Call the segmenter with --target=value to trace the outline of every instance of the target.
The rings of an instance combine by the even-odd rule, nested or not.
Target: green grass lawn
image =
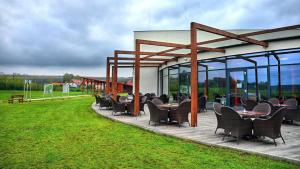
[[[275,161],[267,158],[231,150],[220,148],[215,148],[156,134],[131,126],[109,120],[95,114],[91,108],[93,97],[85,97],[83,98],[77,98],[61,100],[42,101],[20,104],[0,104],[0,168],[152,168],[242,168],[299,168],[299,166],[280,161]]]
[[[24,92],[19,90],[0,90],[0,100],[8,100],[8,97],[9,99],[11,95],[20,94],[24,94]],[[44,91],[32,91],[31,94],[32,96],[31,97],[32,99],[36,98],[51,97],[53,96],[49,95],[45,95],[44,97],[43,92]],[[54,97],[57,96],[68,96],[68,94],[62,94],[62,92],[60,91],[53,91],[53,95]],[[71,92],[70,90],[69,96],[82,95],[82,92]]]

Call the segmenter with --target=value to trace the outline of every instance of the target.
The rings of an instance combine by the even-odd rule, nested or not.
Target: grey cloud
[[[276,26],[284,26],[288,24],[298,24],[300,20],[300,13],[298,9],[300,2],[296,0],[290,0],[280,3],[276,3],[270,0],[260,1],[239,1],[239,4],[232,0],[220,1],[215,0],[197,1],[186,1],[182,0],[174,1],[170,1],[168,5],[164,6],[157,1],[152,2],[158,8],[146,8],[139,13],[134,12],[140,7],[134,5],[138,3],[143,4],[144,2],[131,0],[123,1],[101,1],[97,0],[85,1],[64,0],[60,1],[56,0],[40,1],[29,0],[27,1],[16,0],[14,1],[6,0],[0,2],[0,65],[41,66],[81,67],[98,66],[104,66],[106,57],[112,55],[114,49],[126,49],[130,50],[133,46],[132,31],[136,30],[167,29],[188,29],[190,20],[229,29],[238,28],[266,28]],[[132,6],[132,12],[127,9]],[[238,8],[241,13],[235,13]]]

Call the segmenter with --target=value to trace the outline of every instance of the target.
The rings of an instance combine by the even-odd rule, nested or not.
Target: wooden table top
[[[176,108],[180,105],[177,103],[171,103],[173,104],[168,103],[166,104],[157,105],[158,107],[162,108],[173,109],[171,108]]]
[[[255,118],[265,115],[267,115],[263,112],[249,111],[238,111],[238,112],[242,117]]]

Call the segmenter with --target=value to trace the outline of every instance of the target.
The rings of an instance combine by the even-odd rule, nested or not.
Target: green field
[[[91,97],[85,97],[83,98],[77,98],[61,100],[43,101],[38,101],[21,104],[0,104],[0,144],[0,168],[256,168],[260,169],[265,168],[299,168],[299,166],[280,161],[271,160],[263,157],[221,148],[215,148],[152,133],[135,127],[112,121],[95,114],[91,108],[91,103],[95,100]]]
[[[46,97],[44,98],[51,97],[64,96],[68,96],[68,94],[62,94],[62,92],[60,91],[53,91],[53,95],[45,95],[44,97],[43,92],[44,91],[32,91],[31,93],[31,97],[32,99],[37,98],[41,98]],[[8,97],[9,99],[11,95],[18,94],[24,94],[24,92],[19,90],[0,90],[0,100],[8,100]],[[82,95],[82,92],[71,92],[70,90],[69,96]]]

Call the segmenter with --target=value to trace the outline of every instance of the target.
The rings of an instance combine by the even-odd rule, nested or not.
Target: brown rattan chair
[[[224,120],[221,113],[221,107],[223,107],[223,105],[217,102],[215,102],[213,103],[213,107],[217,120],[217,126],[215,131],[215,135],[216,133],[219,128],[224,129],[225,129],[224,124]]]
[[[288,99],[285,101],[284,102],[285,105],[287,105],[287,108],[297,108],[298,106],[298,102],[295,98],[291,98],[289,99]]]
[[[251,119],[244,119],[233,109],[229,107],[225,106],[224,106],[222,107],[221,108],[221,113],[223,117],[224,126],[225,134],[223,138],[223,141],[226,135],[232,136],[237,138],[237,144],[239,143],[239,139],[244,136],[247,136],[252,135],[252,123]]]
[[[104,108],[109,109],[112,107],[111,99],[108,99],[104,97],[100,97],[98,98],[99,100],[99,104],[100,108]]]
[[[264,113],[264,116],[266,116],[270,114],[271,112],[271,108],[269,104],[267,103],[258,103],[253,109],[252,111]]]
[[[278,105],[280,103],[279,99],[275,98],[271,98],[268,100],[271,104],[276,105]]]
[[[150,117],[149,124],[150,126],[151,122],[154,122],[156,126],[157,122],[158,124],[163,121],[166,122],[168,121],[168,110],[159,109],[152,101],[147,101],[148,109],[149,107]]]
[[[144,105],[145,105],[147,101],[147,97],[146,96],[142,96],[140,102],[140,111],[142,111],[145,115]]]
[[[113,110],[112,113],[114,115],[119,112],[121,113],[125,113],[126,109],[125,105],[121,104],[123,103],[118,102],[113,99],[111,100],[112,102],[112,106]]]
[[[199,112],[206,112],[207,108],[206,110],[206,104],[207,100],[205,96],[201,96],[203,97],[199,97],[198,100],[198,106]]]
[[[176,109],[171,110],[170,115],[170,121],[173,122],[174,122],[174,121],[178,123],[179,127],[180,127],[182,123],[187,122],[190,124],[189,122],[188,115],[190,113],[191,103],[190,101],[184,101],[180,103],[178,108]]]
[[[283,119],[284,116],[286,112],[286,108],[284,107],[283,107],[279,109],[270,117],[265,119],[258,118],[253,121],[253,127],[254,135],[257,136],[264,136],[273,139],[275,146],[277,145],[275,139],[280,138],[281,138],[284,143],[285,143],[281,133],[281,126]]]
[[[241,103],[246,110],[248,111],[252,111],[253,109],[257,104],[257,102],[253,100],[249,99],[241,99]]]
[[[261,103],[265,103],[269,105],[271,109],[271,112],[267,115],[259,117],[261,118],[267,118],[272,116],[279,108],[274,106],[271,102],[264,100],[259,102]]]
[[[120,96],[119,99],[120,104],[121,103],[126,102],[127,98],[126,96]]]
[[[161,100],[158,98],[154,98],[153,100],[152,98],[152,102],[156,105],[160,105],[163,104],[162,100]]]
[[[166,94],[163,94],[159,97],[160,101],[161,99],[164,104],[169,102],[169,98]]]
[[[100,106],[100,96],[99,95],[95,95],[96,105],[99,104]]]

